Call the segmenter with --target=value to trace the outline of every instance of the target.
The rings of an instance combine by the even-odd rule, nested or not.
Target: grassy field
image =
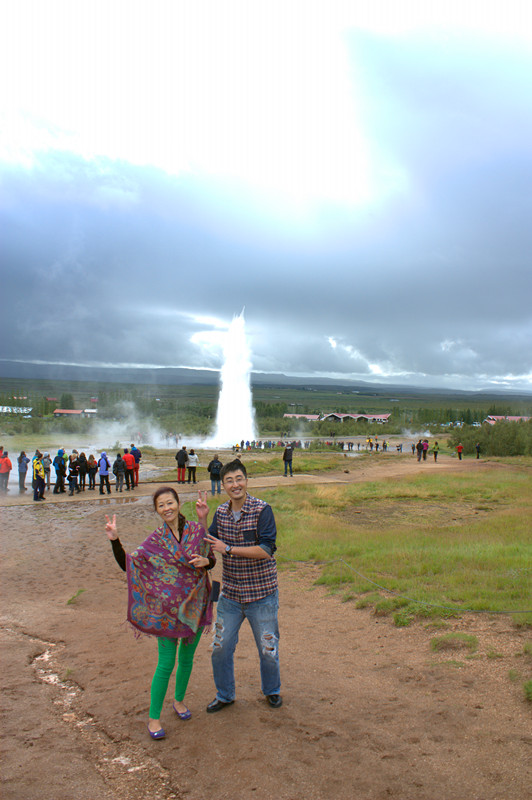
[[[490,459],[489,469],[461,474],[431,474],[347,485],[343,484],[284,486],[259,492],[272,505],[279,529],[279,566],[289,570],[292,562],[304,561],[319,566],[318,582],[339,593],[346,602],[372,606],[376,612],[393,614],[397,625],[403,625],[417,617],[446,617],[467,609],[511,613],[516,623],[532,625],[532,614],[517,614],[532,609],[532,458],[524,457]],[[298,451],[294,460],[294,474],[313,474],[363,470],[368,463],[399,463],[412,455],[392,453],[345,458],[343,453]],[[283,471],[282,450],[245,453],[242,458],[251,477],[278,475]],[[174,482],[176,478],[174,452],[144,448],[144,461],[154,468],[150,480]],[[25,437],[16,442],[31,454],[36,447],[47,448],[37,437]],[[199,481],[209,478],[205,468],[214,452],[200,450]],[[55,452],[58,443],[49,442],[49,452]],[[227,462],[232,454],[223,452],[222,461]],[[218,501],[210,500],[213,509]]]
[[[457,615],[464,609],[494,613],[509,612],[516,624],[532,626],[532,614],[516,613],[532,610],[532,460],[523,458],[516,464],[502,458],[487,472],[458,475],[430,475],[386,481],[344,485],[282,487],[261,491],[260,496],[270,502],[275,511],[279,532],[279,566],[290,570],[292,562],[307,562],[321,566],[318,582],[341,594],[344,600],[374,607],[376,613],[393,614],[397,625],[405,625],[417,617],[443,617]]]
[[[363,453],[355,458],[345,458],[343,453],[338,451],[326,452],[308,452],[297,450],[293,460],[293,474],[315,474],[346,469],[358,469],[364,459],[369,456]],[[285,471],[282,459],[283,447],[279,447],[274,450],[262,451],[250,451],[242,453],[241,460],[245,465],[249,477],[256,477],[278,475]],[[175,480],[175,460],[173,454],[164,456],[159,454],[155,457],[162,463],[169,466],[168,472],[164,472],[157,480]],[[214,454],[214,450],[198,450],[201,465],[198,471],[198,480],[205,480],[209,478],[206,467]],[[234,457],[230,452],[224,452],[220,454],[221,462],[226,463]],[[381,454],[377,457],[384,459],[400,457],[393,454]]]

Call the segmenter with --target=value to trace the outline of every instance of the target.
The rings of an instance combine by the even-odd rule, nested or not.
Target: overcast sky
[[[193,0],[0,0],[0,248],[3,358],[56,363],[220,367],[225,329],[244,306],[254,370],[466,389],[532,389],[532,8],[529,0],[387,0],[300,0]]]

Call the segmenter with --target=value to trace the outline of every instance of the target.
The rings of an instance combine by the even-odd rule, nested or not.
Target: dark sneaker
[[[277,694],[272,694],[274,695],[267,695],[266,697],[268,702],[270,706],[274,708],[278,708],[282,706],[283,701],[281,696]]]

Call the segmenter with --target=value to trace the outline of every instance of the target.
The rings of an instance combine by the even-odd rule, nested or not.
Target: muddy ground
[[[450,623],[450,628],[475,635],[480,643],[474,658],[466,658],[465,651],[432,653],[429,641],[439,632],[421,623],[402,629],[367,609],[360,610],[315,586],[316,568],[304,565],[281,569],[281,658],[284,706],[271,710],[261,697],[257,654],[249,629],[243,626],[236,657],[237,703],[216,715],[207,715],[204,708],[214,696],[208,635],[199,644],[187,699],[193,715],[189,723],[177,720],[168,701],[162,715],[168,738],[151,742],[145,728],[150,682],[157,656],[153,639],[135,640],[125,624],[126,585],[103,531],[104,513],[117,513],[124,546],[131,550],[157,525],[147,496],[153,486],[145,486],[134,496],[101,498],[96,492],[34,504],[29,497],[9,496],[1,500],[2,582],[2,800],[153,800],[227,798],[318,800],[325,798],[376,800],[522,800],[531,796],[532,712],[524,698],[521,681],[509,678],[524,669],[523,645],[531,633],[515,628],[506,616],[467,615]],[[438,465],[408,460],[371,465],[355,473],[291,479],[310,482],[365,480],[431,469],[483,469],[482,465],[443,458]],[[265,478],[250,482],[250,490],[260,495],[260,488],[286,479]]]

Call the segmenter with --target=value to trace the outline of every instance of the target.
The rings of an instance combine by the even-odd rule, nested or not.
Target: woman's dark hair
[[[245,467],[243,463],[238,459],[236,459],[223,466],[220,472],[220,477],[222,482],[226,474],[230,473],[234,473],[240,471],[247,479],[247,472]]]
[[[20,464],[24,456],[26,455],[24,451],[21,451],[21,452],[17,460]]]
[[[165,486],[160,487],[153,493],[152,498],[154,510],[157,510],[157,501],[161,495],[169,493],[173,495],[177,503],[179,504],[179,497],[176,491],[171,487]],[[186,518],[179,512],[178,517],[178,530],[180,537],[182,536],[186,522]]]

